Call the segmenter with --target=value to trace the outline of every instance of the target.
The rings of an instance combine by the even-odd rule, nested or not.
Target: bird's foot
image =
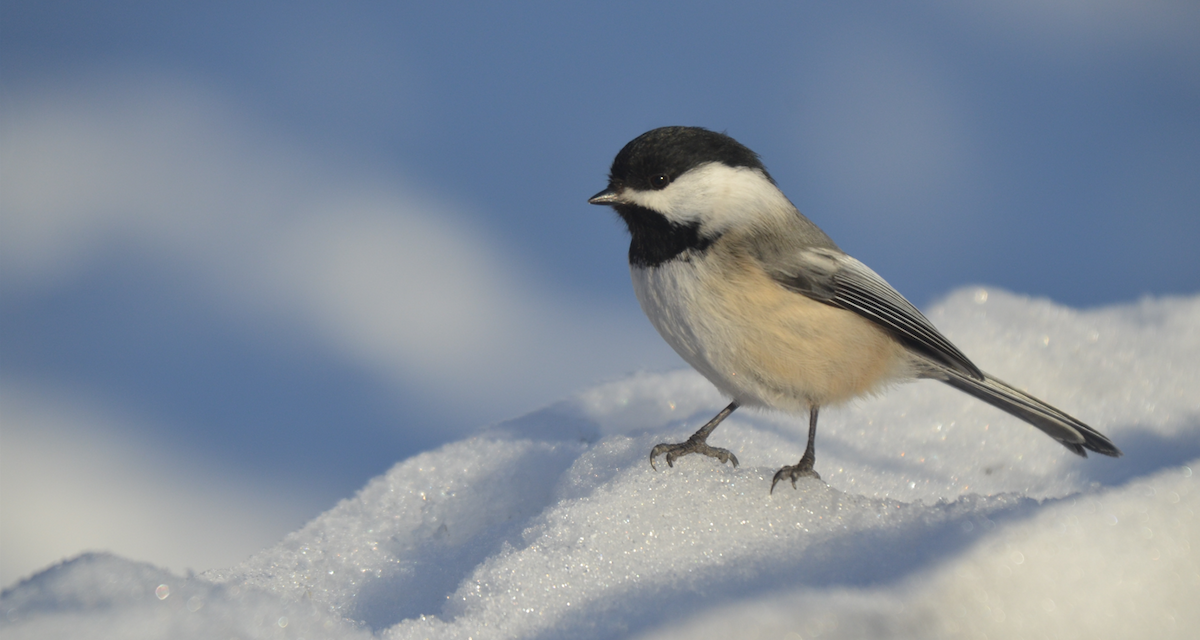
[[[697,453],[718,459],[722,463],[731,462],[734,467],[738,467],[738,461],[735,455],[727,449],[711,447],[702,439],[693,437],[682,443],[672,444],[663,443],[654,447],[650,454],[651,467],[656,469],[655,458],[664,454],[667,464],[672,467],[675,460],[685,455]]]
[[[778,482],[784,479],[790,479],[793,488],[796,488],[796,483],[799,478],[806,477],[812,477],[820,480],[820,476],[814,469],[814,458],[806,455],[796,465],[786,466],[782,467],[774,476],[769,493],[773,493],[773,489]]]

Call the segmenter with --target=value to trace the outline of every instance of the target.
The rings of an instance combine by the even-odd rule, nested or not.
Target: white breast
[[[644,312],[662,337],[683,359],[727,394],[732,394],[732,387],[725,382],[726,375],[715,367],[712,360],[719,360],[720,332],[711,326],[713,314],[701,303],[707,298],[700,292],[703,288],[703,277],[692,263],[672,261],[654,268],[631,267],[631,275],[635,293]]]
[[[812,404],[827,405],[842,402],[858,395],[873,392],[889,381],[911,376],[910,360],[904,348],[871,322],[851,312],[835,308],[782,288],[760,269],[748,268],[748,259],[725,250],[726,246],[713,246],[703,259],[675,260],[650,269],[631,268],[634,289],[644,311],[664,339],[689,363],[723,392],[744,405],[766,406],[791,411],[803,411]]]

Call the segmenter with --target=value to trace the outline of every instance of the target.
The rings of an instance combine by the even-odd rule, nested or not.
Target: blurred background
[[[759,153],[786,194],[840,244],[924,308],[961,285],[987,284],[1081,308],[1200,291],[1200,5],[1184,0],[856,3],[582,3],[32,2],[4,0],[0,16],[0,585],[86,549],[104,549],[179,571],[230,566],[292,531],[398,461],[628,372],[684,367],[643,318],[627,281],[626,234],[610,210],[587,206],[621,145],[651,127],[682,123],[726,131]]]

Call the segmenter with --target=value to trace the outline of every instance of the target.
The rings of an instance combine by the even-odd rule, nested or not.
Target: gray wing
[[[788,289],[816,300],[857,313],[877,324],[910,349],[928,358],[935,368],[929,375],[1032,424],[1078,455],[1086,456],[1086,449],[1117,458],[1123,454],[1107,437],[1075,418],[1036,398],[982,372],[942,335],[917,309],[870,269],[855,259],[835,249],[814,248],[763,261],[773,278]]]
[[[984,374],[929,322],[920,311],[873,271],[861,262],[837,250],[814,248],[790,255],[781,261],[776,257],[766,267],[774,279],[786,288],[821,302],[854,312],[874,322],[910,349],[965,376],[979,380],[985,379]]]

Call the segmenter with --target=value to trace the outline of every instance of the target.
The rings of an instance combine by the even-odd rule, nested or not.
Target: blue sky
[[[628,240],[612,213],[584,202],[603,186],[608,163],[625,142],[652,126],[689,123],[726,131],[757,151],[789,197],[840,244],[922,307],[959,287],[984,284],[1081,308],[1198,290],[1200,269],[1200,14],[1187,2],[839,3],[612,3],[587,7],[568,3],[64,3],[43,1],[0,4],[0,187],[0,378],[5,396],[5,453],[70,468],[75,459],[56,457],[55,439],[92,436],[199,468],[185,485],[199,491],[213,472],[278,509],[280,535],[399,460],[628,371],[683,366],[640,317],[623,258]]]

